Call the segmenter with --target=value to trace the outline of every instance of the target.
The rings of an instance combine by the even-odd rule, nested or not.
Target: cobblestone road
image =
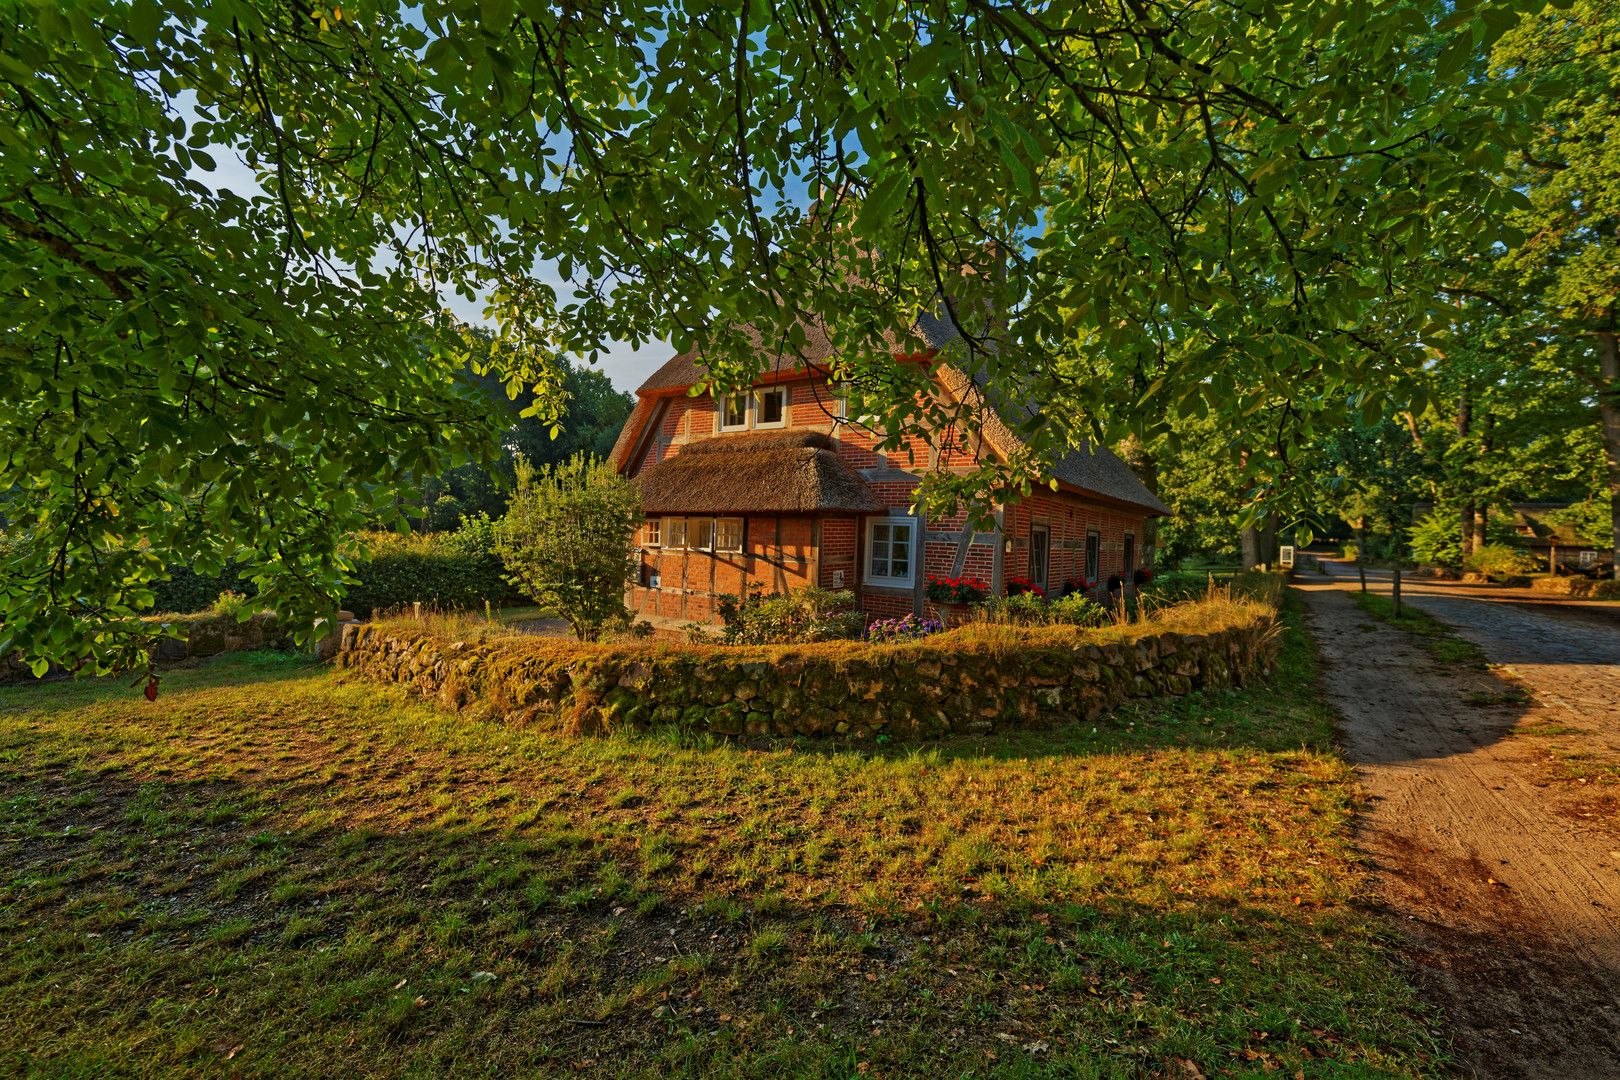
[[[1357,823],[1357,842],[1372,867],[1385,911],[1407,938],[1417,980],[1429,998],[1444,1008],[1461,1052],[1478,1077],[1496,1080],[1555,1080],[1620,1077],[1620,792],[1620,622],[1588,605],[1563,607],[1455,584],[1403,581],[1403,601],[1437,618],[1480,647],[1496,673],[1475,664],[1443,662],[1416,638],[1368,616],[1353,604],[1357,576],[1335,567],[1328,577],[1303,575],[1298,583],[1324,664],[1323,687],[1342,716],[1343,747],[1369,800]],[[1369,590],[1388,595],[1392,575],[1369,571]]]

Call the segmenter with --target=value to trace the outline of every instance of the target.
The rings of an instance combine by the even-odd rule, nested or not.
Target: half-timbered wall
[[[1030,577],[1030,534],[1032,526],[1047,526],[1051,534],[1049,586],[1055,596],[1066,580],[1083,578],[1086,534],[1099,533],[1099,585],[1122,566],[1125,536],[1135,537],[1137,566],[1144,565],[1142,514],[1104,505],[1072,493],[1036,494],[1001,511],[1002,529],[964,536],[965,514],[919,522],[917,584],[907,589],[864,583],[865,521],[848,514],[814,517],[747,517],[741,554],[645,547],[641,582],[628,591],[627,602],[639,617],[656,616],[662,622],[714,621],[716,595],[743,593],[751,581],[761,583],[767,591],[785,591],[811,584],[855,590],[863,610],[878,618],[933,611],[921,597],[926,576],[975,576],[997,588],[1011,576]],[[901,447],[877,450],[882,434],[852,423],[838,423],[842,404],[825,382],[789,381],[785,429],[818,430],[834,437],[837,451],[893,511],[905,513],[921,475],[941,461],[949,467],[973,467],[974,456],[958,447],[938,453],[922,437],[909,437]],[[638,452],[641,470],[656,465],[694,441],[728,434],[719,430],[717,405],[709,396],[663,398],[656,419]],[[659,588],[646,587],[652,573],[658,574]]]

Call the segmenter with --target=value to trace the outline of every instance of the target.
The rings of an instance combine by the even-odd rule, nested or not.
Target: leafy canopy
[[[455,372],[467,357],[440,305],[441,290],[486,297],[498,331],[497,370],[511,393],[539,387],[535,413],[555,420],[559,374],[536,356],[667,337],[698,349],[718,381],[736,385],[764,363],[794,364],[809,324],[824,322],[852,379],[883,391],[893,439],[921,427],[972,432],[978,404],[948,405],[927,393],[912,319],[934,308],[963,335],[952,359],[1048,406],[1027,424],[1031,457],[929,489],[940,504],[1029,489],[1043,459],[1088,436],[1111,437],[1167,410],[1218,414],[1279,464],[1264,496],[1283,500],[1304,481],[1288,464],[1313,426],[1408,395],[1436,309],[1436,261],[1449,247],[1517,240],[1496,221],[1523,197],[1486,179],[1520,120],[1510,89],[1465,80],[1464,66],[1514,24],[1517,1],[1444,8],[1315,0],[1245,7],[1202,0],[1125,0],[1109,4],[856,0],[841,3],[447,0],[326,6],[259,0],[38,0],[0,12],[1,491],[33,541],[4,566],[0,648],[115,665],[134,655],[131,621],[162,564],[237,558],[255,566],[261,597],[293,621],[330,607],[348,563],[337,539],[371,507],[389,507],[464,454],[491,456],[496,422]],[[199,183],[225,155],[255,176],[251,191]],[[572,286],[561,295],[535,271],[549,261]]]

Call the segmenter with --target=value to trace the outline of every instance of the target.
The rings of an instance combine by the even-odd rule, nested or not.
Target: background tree
[[[637,571],[633,536],[641,521],[639,485],[620,476],[609,462],[580,453],[567,461],[536,470],[521,456],[516,463],[516,483],[507,515],[496,525],[496,550],[505,563],[511,580],[538,604],[550,608],[567,621],[581,641],[596,641],[604,627],[627,617],[623,601],[626,586]]]
[[[1518,308],[1525,328],[1592,388],[1599,408],[1611,515],[1610,548],[1620,556],[1620,427],[1620,103],[1620,8],[1606,0],[1581,0],[1564,10],[1546,9],[1505,35],[1491,54],[1495,70],[1529,84],[1538,110],[1528,143],[1517,156],[1509,179],[1528,193],[1530,204],[1513,221],[1529,238],[1502,261],[1532,303]],[[1613,571],[1620,578],[1619,557]]]
[[[615,390],[607,375],[558,353],[548,361],[562,375],[558,392],[562,402],[555,423],[534,415],[523,415],[535,406],[534,394],[524,390],[514,399],[508,396],[499,376],[492,370],[480,375],[469,366],[466,373],[483,388],[490,409],[506,419],[507,427],[498,438],[501,453],[494,461],[466,463],[423,482],[422,523],[433,531],[456,529],[463,515],[487,514],[494,519],[504,515],[515,477],[515,463],[520,457],[536,467],[559,463],[581,453],[606,458],[635,403],[630,394]],[[487,350],[492,342],[488,331],[473,327],[472,338]]]

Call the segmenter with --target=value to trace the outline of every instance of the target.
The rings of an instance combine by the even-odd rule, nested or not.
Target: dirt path
[[[1476,1076],[1494,1078],[1620,1078],[1620,838],[1602,802],[1593,803],[1590,786],[1561,782],[1550,770],[1553,745],[1613,756],[1620,748],[1620,629],[1555,618],[1537,610],[1447,593],[1439,587],[1403,587],[1406,598],[1480,645],[1491,662],[1508,666],[1532,695],[1529,701],[1492,672],[1438,662],[1418,641],[1361,613],[1352,603],[1347,580],[1304,582],[1309,621],[1323,654],[1327,694],[1344,716],[1344,747],[1371,799],[1359,824],[1361,845],[1375,867],[1382,902],[1410,939],[1419,980],[1432,1000],[1444,1007]]]

